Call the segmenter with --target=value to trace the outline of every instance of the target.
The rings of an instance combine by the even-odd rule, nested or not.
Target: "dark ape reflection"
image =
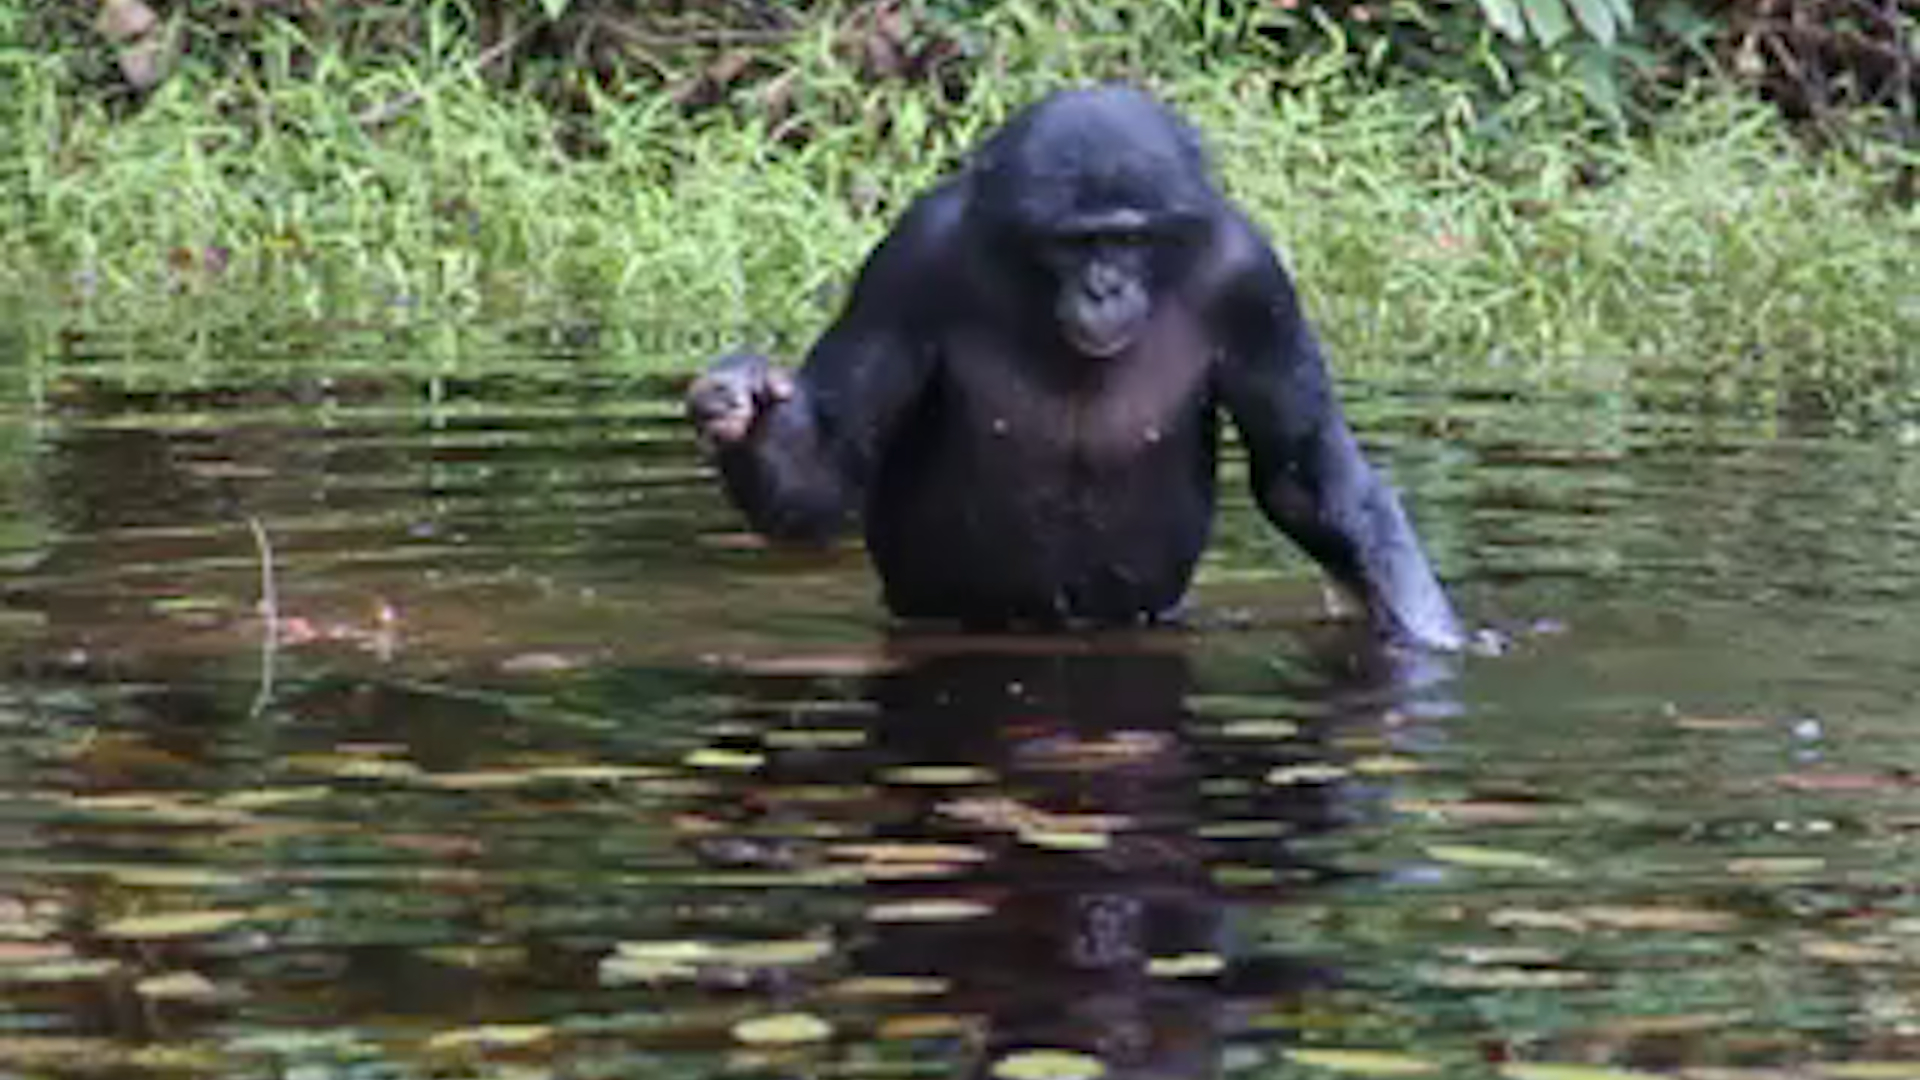
[[[1116,1077],[1211,1075],[1224,1041],[1284,1037],[1281,1031],[1254,1032],[1251,1020],[1335,980],[1330,972],[1254,939],[1264,912],[1299,900],[1338,872],[1299,854],[1298,838],[1334,829],[1365,810],[1369,794],[1329,769],[1323,726],[1344,720],[1315,715],[1299,737],[1251,734],[1231,699],[1196,698],[1182,636],[1139,631],[1097,635],[895,637],[899,667],[872,682],[863,708],[840,718],[822,710],[818,688],[771,680],[754,714],[782,717],[781,699],[805,704],[764,732],[765,745],[786,745],[776,730],[858,723],[867,737],[860,745],[775,752],[749,788],[723,796],[721,813],[745,827],[715,830],[695,845],[712,859],[785,871],[843,866],[847,851],[877,850],[859,899],[863,910],[909,912],[922,902],[977,904],[970,917],[924,919],[873,916],[833,928],[850,975],[936,981],[938,995],[900,1003],[905,1012],[969,1018],[979,1038],[971,1068],[981,1076],[1011,1052],[1048,1047],[1094,1056]],[[857,835],[858,843],[776,845],[765,838],[813,834],[801,821],[766,817],[814,805],[784,792],[866,792],[843,803],[830,835]],[[1366,716],[1391,707],[1389,688],[1347,686],[1351,666],[1306,675],[1321,709],[1344,713],[1344,700],[1363,701]],[[916,876],[912,853],[930,848],[975,852]],[[1270,778],[1291,770],[1308,778],[1280,784]]]
[[[1318,345],[1286,272],[1259,230],[1215,189],[1195,132],[1160,104],[1135,90],[1111,87],[1056,94],[1016,117],[982,146],[967,169],[917,200],[865,263],[845,308],[792,376],[752,355],[721,359],[689,391],[689,413],[714,452],[728,492],[756,529],[779,538],[824,539],[858,515],[890,609],[899,616],[980,625],[1128,624],[1160,618],[1178,607],[1210,533],[1220,410],[1231,416],[1248,450],[1255,495],[1267,515],[1363,604],[1384,637],[1449,649],[1461,643],[1454,616],[1396,496],[1364,459],[1342,416]]]

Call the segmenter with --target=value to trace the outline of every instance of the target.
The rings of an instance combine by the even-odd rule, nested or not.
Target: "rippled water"
[[[0,340],[0,1074],[57,1076],[1087,1076],[1510,1074],[1526,1080],[1587,1080],[1630,1069],[1716,1078],[1781,1070],[1863,1080],[1920,1075],[1920,706],[1920,452],[1896,433],[1840,434],[1785,407],[1736,402],[1684,374],[1556,389],[1523,378],[1465,386],[1346,379],[1355,425],[1395,474],[1465,611],[1513,636],[1512,650],[1449,669],[1388,664],[1321,620],[1312,569],[1262,524],[1234,484],[1190,630],[1088,637],[946,639],[889,632],[859,552],[769,552],[742,533],[691,450],[668,382],[635,375],[634,351],[577,328],[240,330],[158,343],[39,329]],[[1527,1074],[1543,1062],[1603,1071]]]

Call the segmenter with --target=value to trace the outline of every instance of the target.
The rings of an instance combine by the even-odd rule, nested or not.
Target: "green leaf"
[[[1550,47],[1566,37],[1573,28],[1566,9],[1566,0],[1519,0],[1535,36],[1541,44]]]
[[[1613,0],[1568,0],[1575,16],[1587,33],[1602,45],[1612,45],[1616,39],[1618,28]]]
[[[1497,31],[1516,42],[1524,40],[1526,33],[1526,27],[1517,0],[1479,0],[1480,7],[1486,19]]]
[[[571,0],[539,0],[540,7],[547,18],[551,21],[558,21],[570,6]]]

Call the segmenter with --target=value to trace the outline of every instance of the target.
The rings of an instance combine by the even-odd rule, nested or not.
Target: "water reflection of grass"
[[[894,86],[872,91],[887,124],[820,117],[804,147],[784,149],[761,130],[713,111],[690,119],[663,102],[592,100],[593,154],[563,151],[551,112],[484,79],[457,55],[431,74],[325,62],[296,78],[265,64],[256,83],[191,65],[163,84],[140,114],[114,119],[71,96],[50,65],[13,61],[18,98],[0,121],[25,158],[0,173],[0,290],[78,305],[98,324],[173,324],[269,308],[302,316],[395,322],[431,315],[577,311],[628,329],[640,362],[679,367],[751,330],[808,332],[862,251],[914,193],[950,167],[986,125],[1070,70],[983,80],[963,107],[934,109]],[[1571,132],[1578,113],[1546,91],[1512,105],[1498,123],[1461,115],[1470,105],[1349,87],[1339,74],[1251,69],[1171,78],[1161,87],[1210,131],[1227,184],[1288,247],[1331,339],[1350,363],[1428,361],[1480,367],[1521,359],[1563,371],[1707,356],[1714,374],[1771,384],[1808,376],[1845,391],[1895,395],[1920,324],[1911,278],[1920,214],[1880,204],[1862,166],[1842,154],[1813,155],[1791,144],[1763,106],[1707,93],[1634,137]],[[373,130],[355,112],[411,79],[419,83],[417,105]]]

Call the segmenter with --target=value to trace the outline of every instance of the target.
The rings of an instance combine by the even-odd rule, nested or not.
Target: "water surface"
[[[1522,376],[1449,385],[1416,371],[1343,382],[1355,426],[1401,486],[1464,610],[1514,643],[1452,669],[1375,655],[1321,615],[1313,568],[1265,526],[1233,477],[1190,629],[1094,636],[944,638],[889,629],[859,551],[769,551],[741,530],[685,436],[671,381],[637,375],[632,351],[580,327],[271,327],[156,341],[38,327],[0,340],[0,1073],[41,1076],[917,1076],[1488,1075],[1543,1063],[1690,1075],[1920,1076],[1920,752],[1915,749],[1920,467],[1902,439],[1712,392],[1684,371],[1555,387]]]

